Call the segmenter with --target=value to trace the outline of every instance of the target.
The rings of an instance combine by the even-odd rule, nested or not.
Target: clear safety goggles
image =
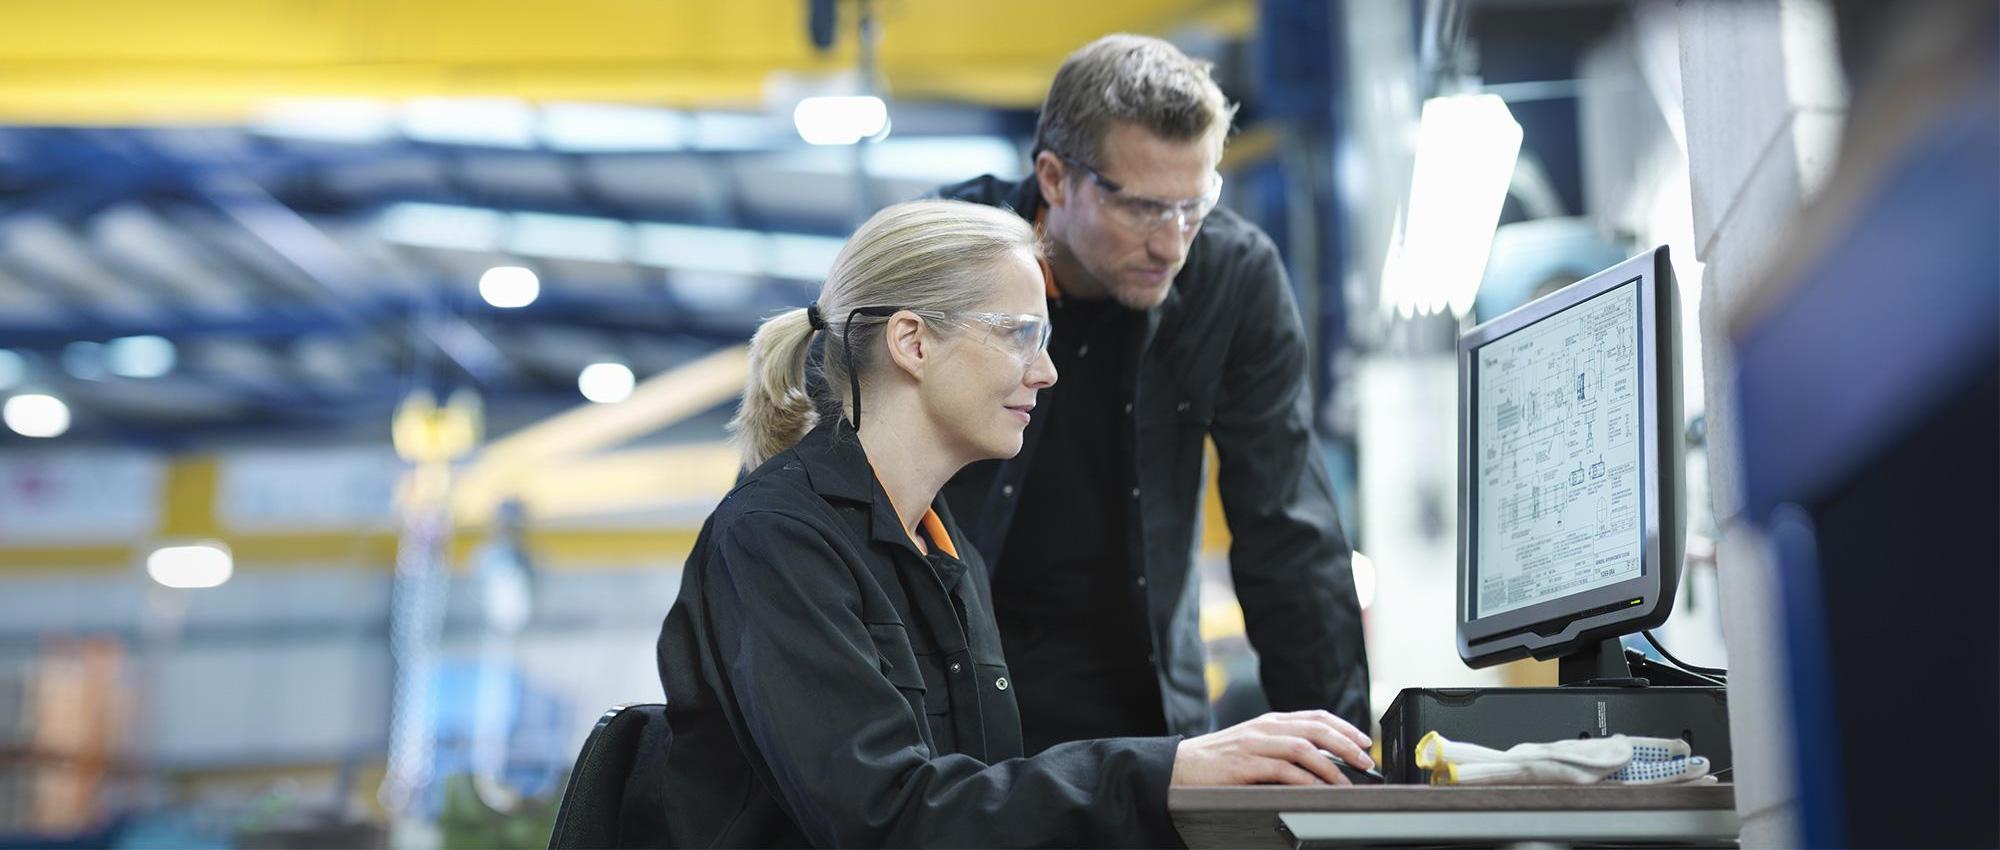
[[[875,319],[885,319],[899,312],[910,312],[933,324],[967,331],[975,339],[1006,354],[1025,367],[1048,347],[1053,327],[1045,316],[1029,313],[1016,314],[980,311],[915,309],[890,306],[857,308],[849,313],[848,323],[854,322],[857,315]]]
[[[1155,199],[1130,192],[1121,184],[1106,177],[1094,168],[1080,161],[1064,157],[1065,161],[1085,171],[1102,193],[1105,208],[1113,220],[1130,231],[1149,234],[1172,222],[1182,236],[1196,232],[1219,202],[1223,181],[1221,175],[1210,172],[1210,188],[1201,197],[1179,200]]]

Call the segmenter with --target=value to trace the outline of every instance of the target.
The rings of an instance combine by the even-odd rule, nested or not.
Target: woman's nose
[[[1030,362],[1024,378],[1024,384],[1037,389],[1045,388],[1056,383],[1058,376],[1057,371],[1047,350],[1043,349],[1037,352]]]

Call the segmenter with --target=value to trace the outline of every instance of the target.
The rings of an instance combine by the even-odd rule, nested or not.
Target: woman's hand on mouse
[[[1261,784],[1351,784],[1322,750],[1335,754],[1352,766],[1371,768],[1375,765],[1367,750],[1369,738],[1346,721],[1324,710],[1269,713],[1220,731],[1183,740],[1178,748],[1170,783],[1175,786],[1207,786]]]

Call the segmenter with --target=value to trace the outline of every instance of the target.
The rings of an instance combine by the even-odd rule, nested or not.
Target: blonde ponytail
[[[993,272],[1010,254],[1039,259],[1043,253],[1032,226],[1013,212],[959,201],[925,200],[899,204],[883,209],[857,229],[835,260],[815,305],[823,312],[827,343],[821,373],[827,385],[829,410],[851,410],[850,376],[864,387],[881,360],[882,317],[855,316],[857,308],[891,306],[901,309],[958,310],[974,308],[993,294]],[[738,412],[729,425],[746,470],[754,468],[797,443],[818,424],[818,408],[807,390],[807,359],[816,330],[805,309],[793,309],[764,320],[750,343],[750,374]]]
[[[749,345],[749,375],[738,411],[728,426],[740,453],[744,469],[755,469],[770,457],[794,445],[817,424],[817,414],[806,385],[805,362],[813,332],[805,309],[793,309],[763,321]]]

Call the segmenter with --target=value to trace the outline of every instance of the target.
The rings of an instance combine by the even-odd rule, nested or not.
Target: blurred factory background
[[[736,473],[722,432],[744,373],[742,345],[762,315],[809,302],[846,233],[874,209],[983,172],[1019,178],[1047,80],[1068,51],[1111,31],[1157,34],[1206,59],[1241,110],[1224,165],[1227,204],[1271,233],[1287,260],[1312,340],[1320,431],[1357,559],[1378,713],[1402,686],[1554,682],[1543,664],[1468,671],[1452,646],[1457,332],[1656,244],[1669,245],[1682,290],[1691,523],[1681,609],[1662,633],[1683,659],[1716,666],[1781,642],[1759,606],[1776,594],[1764,573],[1715,569],[1734,472],[1709,469],[1710,406],[1726,398],[1725,308],[1787,253],[1795,215],[1833,182],[1858,66],[1875,60],[1843,34],[1889,32],[1898,16],[1875,4],[1768,0],[1705,4],[1570,0],[1124,0],[988,3],[959,0],[653,0],[88,3],[10,5],[0,41],[0,750],[0,845],[544,847],[564,777],[594,717],[612,703],[658,700],[653,645],[697,526]],[[1225,718],[1257,710],[1255,671],[1228,584],[1226,522],[1211,503],[1202,540],[1212,691]],[[1790,778],[1773,767],[1738,798],[1748,834],[1790,804]],[[1779,695],[1751,684],[1732,704],[1754,713]]]

